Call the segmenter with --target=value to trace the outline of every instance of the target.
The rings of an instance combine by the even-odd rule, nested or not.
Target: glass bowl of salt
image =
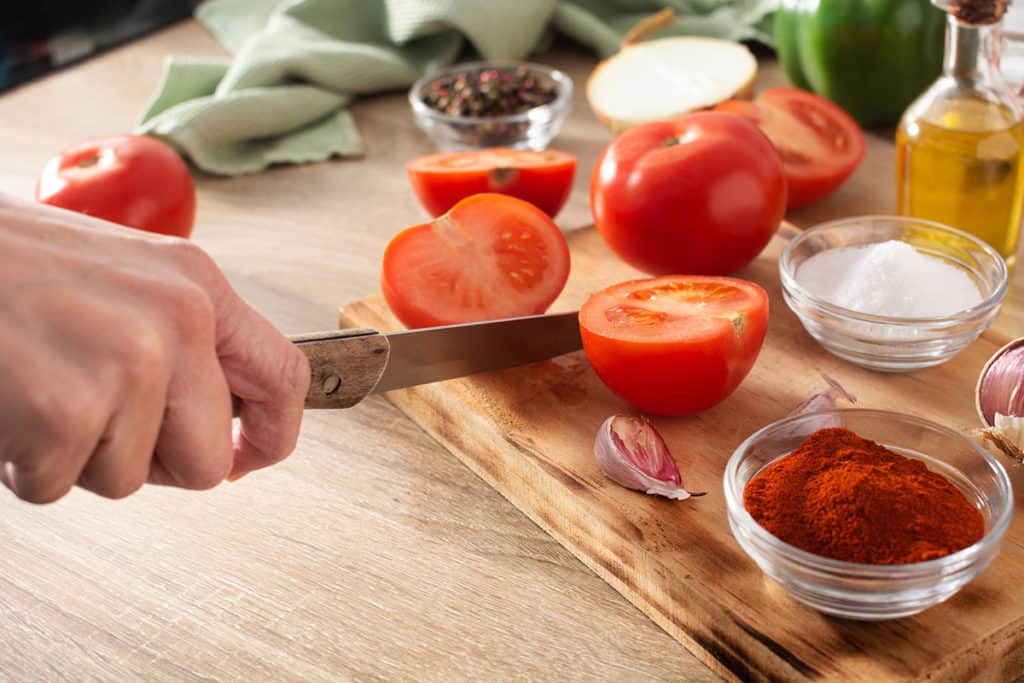
[[[992,323],[1007,292],[1008,273],[1004,260],[991,247],[969,234],[935,222],[896,216],[863,216],[832,221],[810,228],[791,240],[782,253],[779,265],[784,299],[811,336],[832,353],[855,364],[878,371],[905,372],[942,364],[966,347]]]

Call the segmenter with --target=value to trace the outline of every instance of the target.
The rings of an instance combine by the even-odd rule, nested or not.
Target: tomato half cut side
[[[504,148],[491,148],[479,150],[435,154],[417,158],[407,163],[407,172],[414,191],[424,208],[436,218],[449,210],[459,201],[474,194],[494,192],[516,197],[533,204],[552,217],[558,214],[570,194],[576,167],[576,155],[556,150],[533,151]]]
[[[718,105],[716,110],[740,115],[757,124],[769,138],[782,158],[786,176],[788,193],[788,208],[796,208],[818,201],[838,188],[855,170],[865,155],[866,146],[863,131],[848,114],[829,100],[798,88],[777,88],[763,91],[754,102],[734,100]]]
[[[383,254],[382,291],[391,310],[402,323],[411,328],[444,325],[544,313],[562,290],[569,274],[569,252],[565,238],[549,216],[528,202],[498,194],[478,194],[459,202],[451,211],[432,221],[407,228],[392,239]]]
[[[586,356],[602,381],[618,396],[643,411],[666,416],[688,415],[713,407],[733,393],[751,369],[761,349],[767,329],[769,306],[767,293],[757,284],[736,278],[712,276],[667,276],[658,278],[623,282],[592,295],[580,310],[580,328]]]

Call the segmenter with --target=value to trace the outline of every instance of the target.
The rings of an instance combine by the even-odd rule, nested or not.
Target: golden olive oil
[[[965,97],[944,101],[938,112],[934,110],[921,117],[904,119],[897,131],[897,177],[898,210],[900,214],[937,221],[968,232],[986,241],[1012,265],[1018,242],[1024,186],[1024,175],[1021,162],[1024,154],[1024,125],[1003,105],[979,99]]]

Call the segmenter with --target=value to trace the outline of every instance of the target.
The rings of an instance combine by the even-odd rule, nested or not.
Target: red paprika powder
[[[928,469],[922,461],[901,455],[844,428],[827,428],[810,435],[798,449],[768,466],[748,483],[744,491],[744,505],[753,518],[764,528],[782,540],[805,551],[840,560],[872,564],[902,564],[930,560],[956,552],[978,541],[984,535],[984,517],[948,479]]]

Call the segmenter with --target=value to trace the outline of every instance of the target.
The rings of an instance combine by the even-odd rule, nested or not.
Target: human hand
[[[281,460],[295,448],[310,374],[306,356],[238,296],[210,257],[192,242],[128,229],[81,215],[0,195],[0,425],[0,480],[20,498],[37,504],[58,500],[76,484],[105,497],[120,498],[149,483],[203,490]],[[238,429],[232,437],[232,393],[242,399]]]

